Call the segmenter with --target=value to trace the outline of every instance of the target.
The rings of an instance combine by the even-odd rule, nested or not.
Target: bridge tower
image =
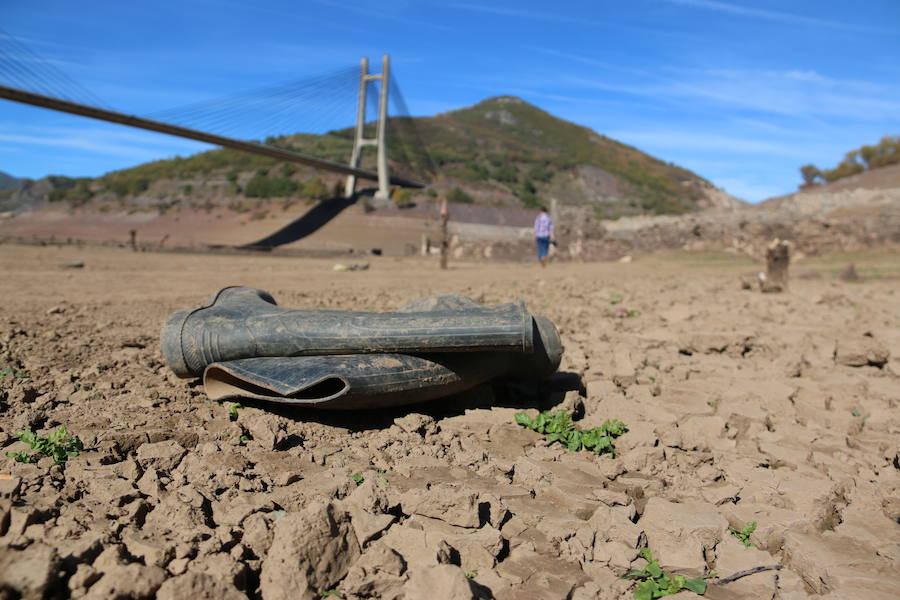
[[[390,196],[386,140],[390,59],[388,54],[382,57],[382,69],[380,74],[369,74],[368,69],[368,58],[362,58],[360,80],[356,133],[350,163],[351,168],[358,168],[363,148],[367,146],[375,146],[377,150],[377,161],[378,189],[374,197],[387,200]],[[367,83],[371,81],[380,81],[380,89],[375,138],[365,138],[365,130],[367,99]],[[346,197],[351,197],[355,192],[357,176],[352,174],[347,177],[345,192]]]

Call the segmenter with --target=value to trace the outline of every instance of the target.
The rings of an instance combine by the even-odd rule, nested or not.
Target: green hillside
[[[515,97],[496,97],[467,108],[428,118],[392,119],[389,128],[389,153],[394,173],[428,182],[426,190],[398,190],[395,196],[398,202],[447,196],[450,200],[498,205],[535,207],[552,197],[564,204],[591,204],[598,216],[606,218],[643,213],[684,213],[710,204],[712,185],[690,171],[662,161],[584,127],[560,119]],[[78,179],[56,176],[47,179],[52,189],[43,199],[76,207],[89,203],[105,208],[165,211],[188,205],[210,209],[221,206],[240,211],[256,210],[276,199],[284,208],[298,201],[310,201],[340,192],[343,177],[232,150],[223,149],[143,164],[93,179]],[[335,161],[346,162],[352,150],[352,128],[321,135],[299,134],[267,139],[268,143]],[[410,137],[400,135],[413,125],[423,141],[433,167],[430,173]],[[363,167],[374,168],[374,152],[363,153]]]

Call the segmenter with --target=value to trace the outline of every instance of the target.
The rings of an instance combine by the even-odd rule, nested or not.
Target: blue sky
[[[516,95],[548,111],[697,172],[732,194],[754,202],[796,189],[800,164],[834,165],[850,149],[900,131],[900,1],[896,0],[620,0],[568,1],[382,0],[369,2],[345,0],[244,1],[234,0],[129,1],[1,0],[0,26],[115,109],[141,115],[352,66],[364,55],[376,60],[386,52],[392,56],[392,65],[412,115],[428,116],[469,105],[491,96]],[[146,161],[205,149],[202,144],[0,101],[0,172],[35,178],[50,174],[93,176]],[[351,125],[356,115],[349,112],[333,126]]]

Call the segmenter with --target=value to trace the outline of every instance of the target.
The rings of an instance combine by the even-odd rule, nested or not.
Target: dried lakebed
[[[757,566],[782,565],[721,586],[710,585],[704,598],[778,598],[893,599],[900,596],[900,293],[896,255],[857,258],[863,282],[845,283],[833,279],[834,265],[813,263],[796,268],[819,278],[795,278],[789,294],[769,295],[740,290],[738,278],[748,266],[717,255],[649,257],[630,264],[462,265],[438,276],[433,263],[380,259],[365,273],[334,273],[331,262],[280,258],[157,255],[102,249],[20,247],[0,245],[1,291],[5,309],[0,328],[0,597],[147,598],[362,598],[631,598],[634,583],[620,577],[647,564],[638,553],[648,546],[664,571],[696,577],[714,572],[720,578]],[[268,289],[285,307],[389,310],[426,295],[454,292],[491,304],[519,298],[558,324],[566,349],[560,376],[541,388],[485,386],[453,398],[399,410],[349,414],[300,412],[254,404],[236,409],[207,401],[201,385],[178,379],[163,365],[158,349],[158,329],[169,312],[202,302],[210,292],[231,283]],[[614,418],[627,424],[629,431],[615,439],[616,456],[571,451],[515,423],[515,412],[584,407],[576,426],[586,431]],[[64,424],[86,449],[60,466],[45,458],[32,465],[16,462],[4,453],[29,450],[14,434],[27,428],[46,434]],[[746,547],[733,533],[757,522]],[[84,262],[77,272],[59,265]]]

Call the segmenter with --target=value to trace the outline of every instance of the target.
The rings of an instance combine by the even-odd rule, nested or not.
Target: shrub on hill
[[[474,203],[473,197],[463,190],[457,187],[453,187],[447,194],[447,201],[453,203],[457,203],[470,204]]]
[[[800,167],[800,171],[803,182],[800,186],[801,190],[821,183],[829,183],[869,170],[881,167],[900,163],[900,136],[890,136],[885,136],[875,145],[864,145],[847,153],[842,161],[832,169],[820,169],[811,163]]]

